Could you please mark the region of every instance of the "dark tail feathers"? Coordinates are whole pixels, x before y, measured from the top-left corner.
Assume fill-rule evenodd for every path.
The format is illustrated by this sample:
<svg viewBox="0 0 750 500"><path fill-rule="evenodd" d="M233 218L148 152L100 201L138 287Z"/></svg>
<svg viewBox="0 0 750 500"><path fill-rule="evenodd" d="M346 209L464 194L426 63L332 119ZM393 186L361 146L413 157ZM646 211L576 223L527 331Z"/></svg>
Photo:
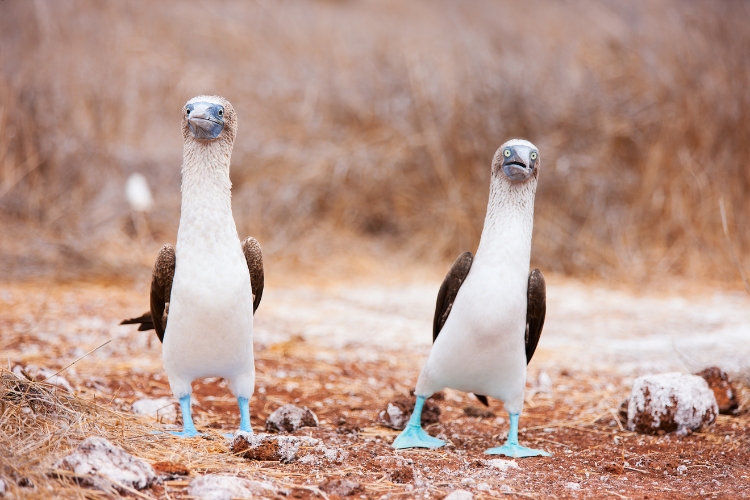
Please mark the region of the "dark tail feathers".
<svg viewBox="0 0 750 500"><path fill-rule="evenodd" d="M135 318L126 319L121 322L120 325L138 324L139 326L138 331L145 331L155 329L152 317L151 312L145 312L142 316Z"/></svg>

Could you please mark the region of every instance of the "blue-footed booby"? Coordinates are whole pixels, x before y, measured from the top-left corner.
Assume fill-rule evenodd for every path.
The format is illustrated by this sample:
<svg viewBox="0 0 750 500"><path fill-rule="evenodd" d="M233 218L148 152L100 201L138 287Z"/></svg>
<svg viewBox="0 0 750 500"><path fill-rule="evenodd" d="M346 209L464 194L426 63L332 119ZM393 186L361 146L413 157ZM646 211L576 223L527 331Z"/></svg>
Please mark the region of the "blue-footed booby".
<svg viewBox="0 0 750 500"><path fill-rule="evenodd" d="M181 407L184 430L175 434L189 437L199 435L192 420L190 402L192 380L213 376L224 377L238 401L240 412L240 431L251 432L249 402L254 391L255 373L252 334L254 313L260 303L264 284L264 275L261 248L252 236L240 242L231 209L230 159L237 130L237 117L232 105L224 98L216 96L199 96L188 101L182 111L183 156L181 213L176 246L165 245L159 252L153 271L150 299L150 311L139 318L125 320L122 324L140 324L139 330L154 329L163 346L163 360L171 388Z"/></svg>
<svg viewBox="0 0 750 500"><path fill-rule="evenodd" d="M531 360L541 334L546 310L545 278L538 269L529 272L535 195L541 163L538 149L530 142L523 140L511 140L502 145L494 156L491 169L491 183L488 207L480 242L475 257L468 251L457 258L439 290L433 324L433 346L416 385L417 400L409 423L393 444L396 449L416 447L436 448L445 445L444 441L428 435L421 427L421 412L425 399L446 387L473 393L486 405L489 396L503 401L510 416L510 428L507 441L503 446L489 449L485 453L514 457L549 456L547 452L523 447L518 442L518 420L523 406L527 364Z"/></svg>

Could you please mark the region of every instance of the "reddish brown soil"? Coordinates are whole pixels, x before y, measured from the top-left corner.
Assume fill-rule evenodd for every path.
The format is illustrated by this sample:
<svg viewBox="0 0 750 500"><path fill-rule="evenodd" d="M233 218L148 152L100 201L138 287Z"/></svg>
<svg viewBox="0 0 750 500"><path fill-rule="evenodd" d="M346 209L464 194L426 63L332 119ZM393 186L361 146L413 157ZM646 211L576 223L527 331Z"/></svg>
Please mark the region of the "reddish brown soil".
<svg viewBox="0 0 750 500"><path fill-rule="evenodd" d="M314 408L321 422L320 429L304 428L294 434L321 438L327 446L345 448L350 455L344 463L319 466L263 462L263 469L324 481L342 477L362 484L364 498L377 498L387 493L401 497L425 496L439 499L457 487L474 491L477 498L499 497L514 492L521 496L539 496L543 498L632 498L645 499L702 497L737 498L750 496L750 418L746 415L731 417L722 415L708 431L687 436L647 436L623 431L612 413L605 413L595 420L583 422L577 417L582 406L596 401L608 374L552 374L553 381L576 386L574 391L528 402L521 420L521 443L553 452L553 457L517 459L518 467L503 472L486 464L489 458L483 451L503 441L508 423L498 424L495 418L467 417L466 405L484 414L482 406L468 394L461 402L447 398L435 402L441 409L440 422L427 427L431 435L447 437L452 444L441 450L411 450L396 452L388 445L398 433L376 424L378 415L390 399L406 396L394 388L415 377L417 368L405 371L403 366L384 362L345 362L335 366L321 366L302 342L282 355L268 357L269 351L259 353L258 374L289 373L298 375L264 385L266 394L256 393L252 401L252 423L255 429L264 429L266 417L280 405L290 402ZM193 412L198 427L232 430L238 423L238 412L224 381L216 380L193 384L197 403ZM136 390L152 397L170 396L167 383L154 377L134 374L128 381L110 381L110 391L119 391L118 397L126 410ZM291 498L315 498L318 494L308 489L292 489ZM372 377L379 381L379 386L359 391L363 378ZM175 486L168 490L172 498L181 498L186 488ZM506 415L500 403L492 400L491 407L497 415ZM336 391L324 389L334 372ZM581 489L574 491L569 483L577 483ZM319 408L316 403L332 400ZM194 474L213 471L193 470Z"/></svg>
<svg viewBox="0 0 750 500"><path fill-rule="evenodd" d="M451 441L441 450L393 450L390 445L398 432L378 424L378 415L392 399L408 397L420 369L422 357L409 352L381 350L363 361L362 348L325 349L296 338L289 342L256 348L257 384L251 403L252 424L257 433L263 430L269 414L286 403L310 407L320 419L320 428L302 428L295 433L321 439L327 447L348 451L345 461L308 464L242 460L232 456L221 433L233 431L240 423L236 403L223 379L210 379L194 382L194 417L197 427L215 444L216 462L228 468L204 467L190 461L184 440L175 451L175 464L163 466L174 474L185 465L191 476L171 479L144 492L149 497L174 499L187 498L187 482L196 475L232 471L251 479L266 480L285 489L278 498L322 498L322 490L356 492L353 498L441 498L458 488L472 491L476 498L532 497L537 498L750 498L750 414L721 415L707 431L686 436L648 436L624 431L617 417L618 404L630 392L627 380L612 372L576 371L572 368L547 369L552 381L552 393L536 393L530 385L521 422L520 443L552 452L553 457L516 459L517 467L501 471L489 462L484 450L501 444L508 430L507 417L500 402L491 400L492 417L473 396L449 390L434 402L440 409L440 421L427 427L431 434ZM134 350L100 356L92 355L65 373L85 398L95 396L97 403L130 413L132 401L144 397L172 397L166 376L158 363L160 344L141 342L137 335L154 336L152 331L127 337ZM25 305L33 302L24 299L0 316L4 336L3 349L11 359L60 368L80 355L67 345L55 345L55 335L20 334ZM140 310L127 303L123 307L114 300L103 303L99 313L115 318L127 316L123 310ZM48 317L56 319L68 314L52 299ZM152 363L153 369L131 369L138 357ZM56 326L38 321L38 331L55 333ZM528 370L535 376L543 360L533 360ZM360 488L334 481L341 479L360 484Z"/></svg>

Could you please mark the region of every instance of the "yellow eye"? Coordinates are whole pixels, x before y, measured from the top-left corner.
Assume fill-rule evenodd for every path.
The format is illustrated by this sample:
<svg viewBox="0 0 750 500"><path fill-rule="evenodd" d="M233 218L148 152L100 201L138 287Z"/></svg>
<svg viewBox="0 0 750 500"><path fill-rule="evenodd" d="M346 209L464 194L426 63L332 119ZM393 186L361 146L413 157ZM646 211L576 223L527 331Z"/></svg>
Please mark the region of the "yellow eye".
<svg viewBox="0 0 750 500"><path fill-rule="evenodd" d="M506 158L507 158L511 156L511 152L510 149L505 149L503 153Z"/></svg>
<svg viewBox="0 0 750 500"><path fill-rule="evenodd" d="M530 156L530 157L532 161L537 159L538 155L537 152L532 152Z"/></svg>

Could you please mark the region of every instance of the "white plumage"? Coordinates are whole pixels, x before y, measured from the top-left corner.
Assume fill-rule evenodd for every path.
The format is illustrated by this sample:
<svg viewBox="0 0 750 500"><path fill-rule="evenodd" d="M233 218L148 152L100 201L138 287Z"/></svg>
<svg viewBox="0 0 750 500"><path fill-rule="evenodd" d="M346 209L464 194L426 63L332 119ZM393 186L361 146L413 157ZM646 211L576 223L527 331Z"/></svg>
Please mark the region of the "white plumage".
<svg viewBox="0 0 750 500"><path fill-rule="evenodd" d="M537 179L531 179L523 184L514 184L493 167L491 186L487 212L479 246L467 277L459 290L447 320L435 342L417 383L415 394L428 396L447 387L489 396L504 401L509 413L521 413L526 375L525 340L528 272L529 272L534 201ZM505 144L497 153L510 146L526 146L534 150L535 146L527 141L515 140Z"/></svg>
<svg viewBox="0 0 750 500"><path fill-rule="evenodd" d="M239 397L250 398L253 393L255 375L252 338L253 322L253 300L249 272L231 211L231 183L229 177L229 166L232 144L191 140L184 149L181 214L176 247L176 262L169 309L169 318L164 336L163 353L164 364L174 395L179 398L190 393L190 384L194 379L210 376L219 376L227 379L234 394ZM204 102L226 105L224 100L202 96L193 99L187 103Z"/></svg>

